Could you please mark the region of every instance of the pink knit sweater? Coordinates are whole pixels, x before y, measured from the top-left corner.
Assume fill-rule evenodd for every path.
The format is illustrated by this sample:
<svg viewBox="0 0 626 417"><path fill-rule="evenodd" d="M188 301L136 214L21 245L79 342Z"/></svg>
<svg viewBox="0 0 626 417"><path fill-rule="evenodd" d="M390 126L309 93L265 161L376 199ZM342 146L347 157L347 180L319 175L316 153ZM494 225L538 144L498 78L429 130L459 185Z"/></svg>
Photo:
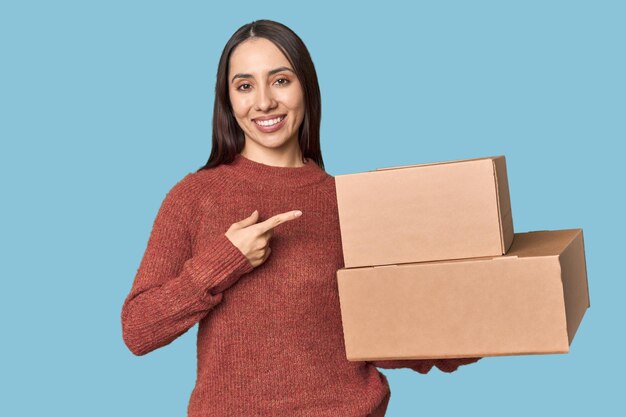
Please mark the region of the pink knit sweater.
<svg viewBox="0 0 626 417"><path fill-rule="evenodd" d="M343 266L342 251L335 190L335 179L310 160L304 167L275 167L256 162L237 154L233 162L216 168L188 174L167 193L155 219L149 239L131 289L122 307L121 318L124 342L134 355L143 355L169 344L197 323L197 379L188 404L188 417L202 416L379 417L384 415L390 396L388 380L375 368L410 368L425 375L433 366L450 373L462 365L475 362L480 358L440 360L417 360L361 362L347 361L345 353L335 271ZM299 209L304 215L276 227L270 242L271 256L255 269L243 254L224 234L230 225L250 215L255 209L259 209L259 222L279 213Z"/></svg>

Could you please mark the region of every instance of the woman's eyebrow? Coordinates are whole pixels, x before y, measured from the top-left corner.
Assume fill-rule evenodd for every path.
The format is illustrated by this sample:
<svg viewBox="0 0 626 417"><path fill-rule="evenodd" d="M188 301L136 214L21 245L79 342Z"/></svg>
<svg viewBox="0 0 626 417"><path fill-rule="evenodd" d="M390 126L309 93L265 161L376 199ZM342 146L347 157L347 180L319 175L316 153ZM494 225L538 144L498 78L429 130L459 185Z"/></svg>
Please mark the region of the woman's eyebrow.
<svg viewBox="0 0 626 417"><path fill-rule="evenodd" d="M283 66L276 68L269 71L268 72L268 76L270 76L276 73L283 71L289 71L293 72L294 71L290 68ZM235 79L240 78L254 78L253 74L239 73L232 78L231 83L235 81Z"/></svg>

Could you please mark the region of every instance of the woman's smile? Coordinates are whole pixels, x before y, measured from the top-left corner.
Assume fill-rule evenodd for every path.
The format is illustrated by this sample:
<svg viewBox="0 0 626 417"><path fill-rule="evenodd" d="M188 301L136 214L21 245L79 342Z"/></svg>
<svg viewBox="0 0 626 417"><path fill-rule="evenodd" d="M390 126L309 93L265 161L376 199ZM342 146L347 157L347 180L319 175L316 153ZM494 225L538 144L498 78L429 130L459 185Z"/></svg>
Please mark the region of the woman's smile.
<svg viewBox="0 0 626 417"><path fill-rule="evenodd" d="M285 124L285 120L287 119L287 115L283 115L274 119L266 120L262 120L254 119L254 123L258 130L264 133L271 133L276 131L282 128Z"/></svg>

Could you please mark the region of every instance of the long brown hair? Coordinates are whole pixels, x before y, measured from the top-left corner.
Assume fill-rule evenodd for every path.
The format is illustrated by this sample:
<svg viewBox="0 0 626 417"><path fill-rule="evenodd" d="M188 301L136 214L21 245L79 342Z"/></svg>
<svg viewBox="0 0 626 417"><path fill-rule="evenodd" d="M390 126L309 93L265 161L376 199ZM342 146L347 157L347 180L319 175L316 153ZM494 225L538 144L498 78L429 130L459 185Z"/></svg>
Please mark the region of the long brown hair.
<svg viewBox="0 0 626 417"><path fill-rule="evenodd" d="M291 64L296 75L303 89L305 105L305 115L298 132L298 140L303 157L313 160L324 170L324 165L320 146L321 96L316 71L308 50L302 40L288 27L275 21L263 19L254 21L244 25L237 30L228 41L224 48L219 61L216 80L215 97L212 127L212 146L210 155L206 164L197 171L214 167L224 163L230 163L236 154L242 151L245 142L244 133L234 117L229 97L228 74L230 56L235 47L244 41L251 38L264 38L274 43L284 54Z"/></svg>

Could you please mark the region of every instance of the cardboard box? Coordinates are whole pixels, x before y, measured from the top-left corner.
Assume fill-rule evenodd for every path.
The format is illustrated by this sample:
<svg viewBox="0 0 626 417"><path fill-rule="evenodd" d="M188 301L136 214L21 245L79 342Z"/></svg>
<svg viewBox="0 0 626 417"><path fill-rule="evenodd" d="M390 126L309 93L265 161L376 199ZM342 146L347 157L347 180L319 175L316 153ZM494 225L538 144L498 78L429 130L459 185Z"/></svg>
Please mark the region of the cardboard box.
<svg viewBox="0 0 626 417"><path fill-rule="evenodd" d="M383 168L360 173L340 175L335 176L339 217L345 268L355 267L503 255L510 246L514 235L505 156L493 157Z"/></svg>
<svg viewBox="0 0 626 417"><path fill-rule="evenodd" d="M582 229L540 231L516 234L510 250L504 256L386 266L343 269L337 270L337 277L347 359L352 361L398 359L416 359L559 353L567 353L586 309L590 306Z"/></svg>

